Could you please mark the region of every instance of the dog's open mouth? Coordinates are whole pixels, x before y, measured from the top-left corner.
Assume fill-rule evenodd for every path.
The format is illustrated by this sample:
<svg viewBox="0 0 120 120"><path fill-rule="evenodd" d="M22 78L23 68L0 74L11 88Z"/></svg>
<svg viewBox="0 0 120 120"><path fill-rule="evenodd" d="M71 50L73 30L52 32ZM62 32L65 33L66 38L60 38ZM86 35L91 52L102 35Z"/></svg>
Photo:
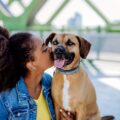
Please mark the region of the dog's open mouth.
<svg viewBox="0 0 120 120"><path fill-rule="evenodd" d="M54 58L54 63L55 67L60 68L62 68L66 66L67 65L71 64L74 59L75 55L74 53L68 53L64 55L62 55L62 58L57 58L55 54L54 56L55 60Z"/></svg>

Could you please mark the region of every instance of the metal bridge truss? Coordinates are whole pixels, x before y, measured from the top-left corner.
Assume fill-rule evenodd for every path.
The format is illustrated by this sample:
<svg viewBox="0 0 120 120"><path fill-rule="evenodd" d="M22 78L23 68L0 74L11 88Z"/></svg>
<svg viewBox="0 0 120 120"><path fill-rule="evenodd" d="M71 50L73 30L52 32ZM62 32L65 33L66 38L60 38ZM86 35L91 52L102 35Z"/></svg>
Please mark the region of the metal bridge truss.
<svg viewBox="0 0 120 120"><path fill-rule="evenodd" d="M56 17L67 5L70 1L71 0L64 0L63 2L54 13L51 13L51 16L49 20L44 24L42 24L36 23L35 18L36 15L41 9L47 1L48 0L31 0L31 3L26 7L23 2L23 0L8 0L8 1L7 5L4 1L5 0L0 0L0 19L7 28L12 31L13 30L42 30L40 31L48 30L48 31L52 30L52 26L51 24L52 22ZM85 1L96 13L106 24L106 27L104 28L103 29L108 32L120 32L120 23L116 24L111 23L106 17L91 1L92 0L85 0ZM12 11L10 11L9 6L16 1L20 4L19 5L24 9L24 11L21 15L17 16L17 17L13 15ZM98 30L99 32L99 29Z"/></svg>

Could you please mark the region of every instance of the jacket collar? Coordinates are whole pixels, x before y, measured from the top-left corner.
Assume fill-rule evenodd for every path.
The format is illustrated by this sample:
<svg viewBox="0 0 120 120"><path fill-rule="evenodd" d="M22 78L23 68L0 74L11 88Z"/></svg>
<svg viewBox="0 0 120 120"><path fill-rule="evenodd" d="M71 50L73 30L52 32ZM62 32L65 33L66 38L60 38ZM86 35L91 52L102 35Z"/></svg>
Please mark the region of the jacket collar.
<svg viewBox="0 0 120 120"><path fill-rule="evenodd" d="M29 99L30 97L29 93L28 92L27 88L25 84L23 76L22 78L21 76L16 86L18 97L19 100Z"/></svg>
<svg viewBox="0 0 120 120"><path fill-rule="evenodd" d="M51 82L52 78L50 78L50 76L48 74L44 73L41 80L42 88L42 89L46 91L50 91L51 87Z"/></svg>
<svg viewBox="0 0 120 120"><path fill-rule="evenodd" d="M19 101L20 100L30 99L31 97L29 94L28 90L25 84L23 76L22 78L21 76L16 86L18 97ZM45 79L45 75L44 73L41 81L42 87L42 89L44 93L44 95L47 95L50 91L50 84L47 83L47 79Z"/></svg>

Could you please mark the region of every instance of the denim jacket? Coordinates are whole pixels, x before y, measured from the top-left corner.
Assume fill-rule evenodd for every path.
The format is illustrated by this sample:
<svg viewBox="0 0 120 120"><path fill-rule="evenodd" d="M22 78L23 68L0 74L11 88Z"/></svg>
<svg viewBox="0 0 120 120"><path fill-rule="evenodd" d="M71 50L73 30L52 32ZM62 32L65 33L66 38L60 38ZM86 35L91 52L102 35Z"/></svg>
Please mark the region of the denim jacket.
<svg viewBox="0 0 120 120"><path fill-rule="evenodd" d="M18 82L15 87L10 90L0 93L0 120L36 120L37 107L36 104L33 99L29 94L25 84L24 82L24 78L23 80L22 76ZM41 81L42 83L43 94L45 98L51 116L51 120L56 120L54 111L54 107L53 105L50 91L51 87L51 80L52 80L51 76L45 73L44 73Z"/></svg>

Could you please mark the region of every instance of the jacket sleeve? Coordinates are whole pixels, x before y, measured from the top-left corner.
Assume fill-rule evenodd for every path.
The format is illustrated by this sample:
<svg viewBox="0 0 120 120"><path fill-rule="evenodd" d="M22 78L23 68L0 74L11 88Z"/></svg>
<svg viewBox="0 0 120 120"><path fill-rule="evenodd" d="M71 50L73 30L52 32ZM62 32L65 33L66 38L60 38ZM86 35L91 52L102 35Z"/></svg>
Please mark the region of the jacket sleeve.
<svg viewBox="0 0 120 120"><path fill-rule="evenodd" d="M1 94L0 96L0 120L7 120L8 118L8 113L6 109L2 100Z"/></svg>

